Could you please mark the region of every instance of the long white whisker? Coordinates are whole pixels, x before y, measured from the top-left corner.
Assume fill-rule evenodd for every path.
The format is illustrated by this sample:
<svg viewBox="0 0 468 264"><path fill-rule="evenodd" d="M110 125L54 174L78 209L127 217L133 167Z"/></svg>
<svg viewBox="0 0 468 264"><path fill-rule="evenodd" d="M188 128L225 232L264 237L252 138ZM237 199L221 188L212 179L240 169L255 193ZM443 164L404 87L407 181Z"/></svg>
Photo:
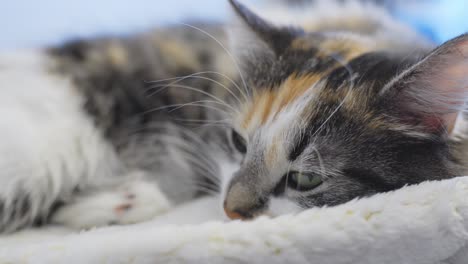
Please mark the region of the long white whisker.
<svg viewBox="0 0 468 264"><path fill-rule="evenodd" d="M150 90L160 87L163 87L148 95L148 97L154 96L155 95L166 88L170 87L182 81L193 77L202 74L206 72L197 72L199 73L195 73L185 76L181 77L169 78L169 80L176 80L167 84L161 85L152 86L147 89ZM153 82L148 82L151 83L159 83L159 81L155 81Z"/></svg>
<svg viewBox="0 0 468 264"><path fill-rule="evenodd" d="M211 98L217 101L231 110L235 112L238 112L238 110L237 110L218 97L215 96L209 93L197 88L192 87L192 86L174 84L170 87L173 87L185 89L193 91L198 92ZM165 89L169 87L166 86L160 89ZM154 95L149 95L151 96L155 95L153 94Z"/></svg>
<svg viewBox="0 0 468 264"><path fill-rule="evenodd" d="M199 72L184 76L170 78L158 80L156 81L150 81L146 83L159 83L167 81L176 80L175 83L191 78L197 78L202 77L198 75L207 74L215 74L220 76L226 79L232 84L233 84L236 89L241 93L246 101L249 99L245 93L234 80L225 74L219 72L213 71L201 71L203 72ZM211 81L216 81L212 79L210 79L212 78L204 77ZM148 88L152 90L152 87ZM172 83L168 84L169 85Z"/></svg>
<svg viewBox="0 0 468 264"><path fill-rule="evenodd" d="M237 100L239 104L242 104L242 102L237 95L236 95L225 85L213 79L207 77L201 76L193 76L194 78L207 80L219 85L222 87Z"/></svg>
<svg viewBox="0 0 468 264"><path fill-rule="evenodd" d="M188 144L184 144L187 142L181 142L181 140L175 136L166 134L163 134L162 137L172 143L183 149L189 153L194 154L191 156L187 156L183 157L195 164L197 164L200 166L205 165L202 167L212 174L214 180L219 181L219 179L215 176L220 173L215 169L215 165L213 164L213 160L210 160L205 156L195 152ZM196 155L197 159L192 158ZM199 163L204 161L204 164Z"/></svg>
<svg viewBox="0 0 468 264"><path fill-rule="evenodd" d="M326 170L325 169L324 163L321 155L318 150L314 145L313 148L313 149L316 154L317 154L317 158L318 158L321 170L321 174L324 175L325 175Z"/></svg>
<svg viewBox="0 0 468 264"><path fill-rule="evenodd" d="M178 76L169 78L161 79L151 81L147 81L144 83L152 84L159 83L176 80L190 78L191 76L202 75L200 74L211 73L216 73L212 71L201 71L203 72L198 72L187 75L182 76Z"/></svg>
<svg viewBox="0 0 468 264"><path fill-rule="evenodd" d="M224 124L229 125L228 120L231 120L229 119L211 120L205 119L193 119L175 118L171 118L171 120L184 122L191 123L197 123L214 124Z"/></svg>
<svg viewBox="0 0 468 264"><path fill-rule="evenodd" d="M175 108L170 110L169 112L173 112L177 110L186 106L204 106L211 106L209 105L205 105L201 103L215 103L220 104L224 106L224 104L219 102L216 102L208 100L201 100L199 101L192 102L188 103L179 105L181 106L175 107ZM219 109L218 109L218 110L222 111Z"/></svg>
<svg viewBox="0 0 468 264"><path fill-rule="evenodd" d="M197 30L202 33L206 35L212 39L226 52L233 62L238 72L243 84L246 91L249 95L249 91L247 87L247 84L241 70L237 61L230 51L222 44L219 40L209 33L199 28L189 24L183 23L179 23L181 24L191 28Z"/></svg>
<svg viewBox="0 0 468 264"><path fill-rule="evenodd" d="M168 105L152 109L146 111L141 114L147 114L171 108L175 108L178 107L178 109L182 107L189 106L193 106L204 107L209 109L213 109L224 113L226 114L230 114L229 113L223 110L213 106L204 104L200 104L206 102L206 100L200 100L202 101L197 101L189 103L183 104L178 104Z"/></svg>
<svg viewBox="0 0 468 264"><path fill-rule="evenodd" d="M293 164L289 163L288 166L287 172L286 176L284 189L284 193L286 193L288 186L289 177L291 165Z"/></svg>

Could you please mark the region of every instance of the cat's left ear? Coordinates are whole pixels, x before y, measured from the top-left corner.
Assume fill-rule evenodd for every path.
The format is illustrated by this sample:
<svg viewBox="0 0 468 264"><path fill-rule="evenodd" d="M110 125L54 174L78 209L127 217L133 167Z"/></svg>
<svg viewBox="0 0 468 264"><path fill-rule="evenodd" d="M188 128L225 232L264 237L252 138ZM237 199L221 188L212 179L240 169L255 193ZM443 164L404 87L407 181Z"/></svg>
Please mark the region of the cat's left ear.
<svg viewBox="0 0 468 264"><path fill-rule="evenodd" d="M438 131L443 127L450 130L454 127L459 112L465 109L468 96L468 34L464 34L443 44L437 48L419 62L398 76L384 87L381 94L385 100L391 99L394 112L398 112L401 118L410 122L416 122L427 130L427 132Z"/></svg>
<svg viewBox="0 0 468 264"><path fill-rule="evenodd" d="M250 53L255 53L259 54L269 52L273 53L273 55L279 56L291 43L297 36L303 34L303 31L295 28L274 26L271 22L264 19L236 0L229 0L237 18L231 29L231 41L235 41L232 45L235 49Z"/></svg>

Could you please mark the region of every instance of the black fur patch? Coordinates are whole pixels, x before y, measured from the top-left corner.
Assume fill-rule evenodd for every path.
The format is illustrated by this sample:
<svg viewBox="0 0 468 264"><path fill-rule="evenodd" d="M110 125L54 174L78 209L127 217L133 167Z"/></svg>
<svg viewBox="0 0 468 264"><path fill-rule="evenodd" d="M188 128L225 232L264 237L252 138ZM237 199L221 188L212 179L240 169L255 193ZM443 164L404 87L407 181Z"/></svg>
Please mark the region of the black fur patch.
<svg viewBox="0 0 468 264"><path fill-rule="evenodd" d="M224 52L218 44L213 41L208 41L206 36L191 29L173 28L166 31L159 31L152 35L137 37L117 39L104 39L88 41L75 41L60 47L53 48L49 51L59 62L57 70L73 78L78 88L84 95L86 99L85 108L94 119L97 126L102 129L107 138L114 142L121 142L122 138L129 131L135 130L154 122L160 123L167 121L176 122L177 119L199 119L203 120L217 116L207 112L207 108L191 106L179 107L179 105L205 100L207 95L191 90L187 90L182 87L190 87L219 95L228 94L217 84L207 80L191 77L179 81L175 80L153 83L151 82L177 77L181 77L204 71L216 71L216 52ZM181 48L190 48L188 57L186 65L182 63L176 67L168 65L172 62L171 54L164 53L165 41L170 45L172 41L178 43ZM106 56L116 44L127 55L123 65L116 65L110 56ZM200 76L223 83L227 80L215 74L204 74ZM224 36L217 27L205 29L222 40ZM191 63L192 57L196 59L196 63ZM189 64L196 68L186 68Z"/></svg>

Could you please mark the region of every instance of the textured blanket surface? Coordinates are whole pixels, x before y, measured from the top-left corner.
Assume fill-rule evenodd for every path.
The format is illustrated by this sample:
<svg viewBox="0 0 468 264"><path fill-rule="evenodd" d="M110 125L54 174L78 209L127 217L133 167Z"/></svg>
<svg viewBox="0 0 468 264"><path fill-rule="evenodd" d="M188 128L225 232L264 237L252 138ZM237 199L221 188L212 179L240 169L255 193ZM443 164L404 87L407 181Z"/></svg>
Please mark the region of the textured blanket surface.
<svg viewBox="0 0 468 264"><path fill-rule="evenodd" d="M272 219L262 218L249 222L224 222L220 213L217 200L212 198L197 201L179 208L173 212L147 223L131 226L102 228L71 235L67 230L56 228L39 231L29 231L0 239L0 263L316 263L325 264L364 263L437 264L468 264L468 176L439 182L428 182L415 186L410 186L394 192L377 195L369 198L352 201L337 207L311 209L297 215L288 215Z"/></svg>

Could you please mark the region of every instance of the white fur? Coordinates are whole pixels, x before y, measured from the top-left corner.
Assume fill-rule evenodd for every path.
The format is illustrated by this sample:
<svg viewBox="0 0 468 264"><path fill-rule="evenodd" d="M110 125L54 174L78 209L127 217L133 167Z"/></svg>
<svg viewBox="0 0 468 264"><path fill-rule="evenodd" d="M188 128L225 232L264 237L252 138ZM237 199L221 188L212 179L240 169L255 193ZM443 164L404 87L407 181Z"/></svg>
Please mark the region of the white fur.
<svg viewBox="0 0 468 264"><path fill-rule="evenodd" d="M463 116L467 114L462 112L457 115L457 118L451 135L454 140L460 141L467 140L468 132L468 120Z"/></svg>
<svg viewBox="0 0 468 264"><path fill-rule="evenodd" d="M51 221L54 224L58 224L78 229L85 229L112 224L129 224L141 222L149 219L166 211L170 208L170 203L162 192L155 184L147 182L142 179L132 179L117 188L111 188L107 190L100 190L96 193L88 194L75 198L70 204L59 209L54 215ZM132 178L136 176L128 176Z"/></svg>
<svg viewBox="0 0 468 264"><path fill-rule="evenodd" d="M29 219L41 213L46 213L55 200L71 200L72 191L78 187L96 186L107 181L121 171L120 163L112 147L104 141L98 130L94 126L91 119L82 110L83 99L68 79L49 72L52 62L39 52L32 51L18 53L0 54L0 158L0 200L4 202L5 209L10 211L17 194L29 194L31 203ZM110 215L120 200L112 194L97 194L67 208L56 220L74 226L86 227L99 225L103 222L109 221L109 217L100 218L92 215L84 215L94 210L109 210L102 215ZM137 199L154 200L159 195L160 201L151 212L144 211L145 205L141 209L134 203L133 215L127 214L126 219L119 219L118 223L131 222L152 216L159 210L167 207L165 198L158 192L150 193L158 188L149 190L145 187L143 192L139 190ZM12 229L26 219L14 221ZM5 215L0 221L5 222Z"/></svg>
<svg viewBox="0 0 468 264"><path fill-rule="evenodd" d="M220 197L225 197L228 190L227 189L230 182L234 174L239 168L239 164L234 162L226 161L220 161L219 165L220 165L221 186ZM224 200L220 202L221 208L221 212L222 210Z"/></svg>
<svg viewBox="0 0 468 264"><path fill-rule="evenodd" d="M304 209L300 207L297 203L292 201L292 200L285 198L279 198L274 197L270 198L268 211L266 215L275 217L278 216L289 214L297 213L303 211Z"/></svg>

